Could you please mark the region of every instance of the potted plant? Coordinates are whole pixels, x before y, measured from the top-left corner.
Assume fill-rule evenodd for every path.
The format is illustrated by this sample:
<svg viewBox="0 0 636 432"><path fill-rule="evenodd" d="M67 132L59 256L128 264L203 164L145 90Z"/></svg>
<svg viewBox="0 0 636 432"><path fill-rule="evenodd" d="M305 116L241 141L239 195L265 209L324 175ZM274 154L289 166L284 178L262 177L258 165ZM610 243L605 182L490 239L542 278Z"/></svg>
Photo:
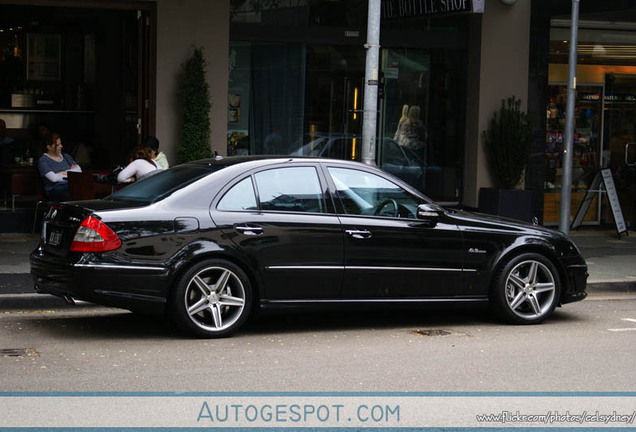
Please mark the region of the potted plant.
<svg viewBox="0 0 636 432"><path fill-rule="evenodd" d="M178 163L211 157L210 134L210 120L209 115L211 107L208 85L205 74L206 63L204 58L203 49L195 47L192 55L183 66L180 78L180 91L179 98L181 109L181 122L180 139L177 154Z"/></svg>
<svg viewBox="0 0 636 432"><path fill-rule="evenodd" d="M532 215L532 191L518 188L520 182L529 158L534 137L534 131L528 114L521 110L521 100L513 96L502 100L500 109L494 114L489 123L488 128L482 135L494 188L481 188L479 195L479 208L480 212L503 216L530 222Z"/></svg>

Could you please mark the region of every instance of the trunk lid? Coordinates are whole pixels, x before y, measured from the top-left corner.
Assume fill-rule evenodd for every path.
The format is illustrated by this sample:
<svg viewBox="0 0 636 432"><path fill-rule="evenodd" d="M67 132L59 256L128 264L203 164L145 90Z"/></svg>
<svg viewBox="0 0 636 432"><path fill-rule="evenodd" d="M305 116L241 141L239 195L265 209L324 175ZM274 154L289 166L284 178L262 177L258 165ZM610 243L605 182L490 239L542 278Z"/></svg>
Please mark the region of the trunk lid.
<svg viewBox="0 0 636 432"><path fill-rule="evenodd" d="M46 252L57 256L64 257L68 255L71 243L79 226L83 220L91 214L90 210L75 205L63 204L56 204L51 206L45 215L42 227L41 244L41 248Z"/></svg>
<svg viewBox="0 0 636 432"><path fill-rule="evenodd" d="M118 201L106 199L100 199L56 204L50 207L45 216L43 221L41 241L41 247L45 253L61 257L66 257L71 253L70 248L71 244L80 225L88 216L92 216L97 219L101 219L100 215L110 210L117 210L127 208L142 207L147 205L147 203L134 202L128 201Z"/></svg>

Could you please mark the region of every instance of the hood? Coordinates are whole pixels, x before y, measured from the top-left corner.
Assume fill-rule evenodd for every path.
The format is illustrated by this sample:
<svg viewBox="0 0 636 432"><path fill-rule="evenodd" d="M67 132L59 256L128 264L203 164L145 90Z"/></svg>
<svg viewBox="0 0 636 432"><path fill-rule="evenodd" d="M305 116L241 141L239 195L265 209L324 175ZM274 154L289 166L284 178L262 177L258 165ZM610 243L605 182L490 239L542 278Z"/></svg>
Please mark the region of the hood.
<svg viewBox="0 0 636 432"><path fill-rule="evenodd" d="M459 226L464 226L468 228L472 227L477 229L484 228L515 232L515 233L555 238L568 239L567 235L557 230L517 220L503 217L480 213L461 210L448 210L448 216L456 220Z"/></svg>

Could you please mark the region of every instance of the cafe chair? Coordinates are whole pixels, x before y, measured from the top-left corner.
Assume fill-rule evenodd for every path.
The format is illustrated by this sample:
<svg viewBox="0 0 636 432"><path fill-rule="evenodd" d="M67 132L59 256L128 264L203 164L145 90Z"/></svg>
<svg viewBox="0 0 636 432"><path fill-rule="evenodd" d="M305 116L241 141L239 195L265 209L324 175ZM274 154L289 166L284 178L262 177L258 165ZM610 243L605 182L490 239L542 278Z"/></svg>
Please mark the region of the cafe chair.
<svg viewBox="0 0 636 432"><path fill-rule="evenodd" d="M36 181L36 191L38 199L35 210L33 221L32 233L34 233L39 221L48 208L49 203L46 197L43 182L41 178L37 172Z"/></svg>
<svg viewBox="0 0 636 432"><path fill-rule="evenodd" d="M37 184L38 179L35 173L31 170L26 170L23 172L12 173L10 183L9 193L11 194L12 211L15 211L15 199L20 196L27 195L36 195L37 191Z"/></svg>

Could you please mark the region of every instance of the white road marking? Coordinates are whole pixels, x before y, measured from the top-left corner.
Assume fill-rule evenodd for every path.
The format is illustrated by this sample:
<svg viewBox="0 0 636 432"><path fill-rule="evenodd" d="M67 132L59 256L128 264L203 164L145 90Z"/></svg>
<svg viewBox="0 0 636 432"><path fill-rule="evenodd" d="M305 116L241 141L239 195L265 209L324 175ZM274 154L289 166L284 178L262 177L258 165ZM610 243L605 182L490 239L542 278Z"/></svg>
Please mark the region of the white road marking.
<svg viewBox="0 0 636 432"><path fill-rule="evenodd" d="M617 332L632 331L636 331L636 327L632 328L622 328L608 329L608 331ZM636 319L630 318L622 318L622 321L624 321L636 323Z"/></svg>

